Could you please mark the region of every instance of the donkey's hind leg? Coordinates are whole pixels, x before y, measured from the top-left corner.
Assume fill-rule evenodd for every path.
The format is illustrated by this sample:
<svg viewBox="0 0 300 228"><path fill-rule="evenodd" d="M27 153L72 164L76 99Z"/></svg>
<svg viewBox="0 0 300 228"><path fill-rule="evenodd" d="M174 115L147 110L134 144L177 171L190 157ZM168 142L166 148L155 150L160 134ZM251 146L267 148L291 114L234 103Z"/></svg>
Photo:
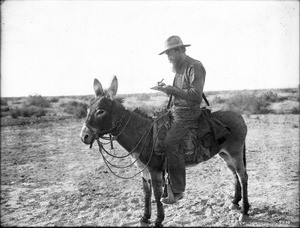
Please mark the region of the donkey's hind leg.
<svg viewBox="0 0 300 228"><path fill-rule="evenodd" d="M236 171L240 181L242 190L242 217L240 217L240 220L244 220L242 218L246 216L248 216L248 211L250 206L248 200L248 175L246 171L246 167L244 163L245 162L237 162L235 168L236 166Z"/></svg>
<svg viewBox="0 0 300 228"><path fill-rule="evenodd" d="M239 205L239 201L240 201L242 197L241 194L241 187L239 179L234 166L231 159L226 153L222 152L220 153L219 154L222 159L223 159L230 170L233 174L234 178L234 189L235 189L234 193L234 197L229 208L232 210L236 210L240 209Z"/></svg>
<svg viewBox="0 0 300 228"><path fill-rule="evenodd" d="M236 174L237 174L241 189L242 197L242 208L241 213L242 213L239 220L241 221L247 218L248 214L248 211L250 206L248 200L248 176L246 170L245 148L243 144L243 147L238 152L234 153L234 151L231 151L230 156L227 153L227 160L229 160L229 164L231 164L234 166Z"/></svg>

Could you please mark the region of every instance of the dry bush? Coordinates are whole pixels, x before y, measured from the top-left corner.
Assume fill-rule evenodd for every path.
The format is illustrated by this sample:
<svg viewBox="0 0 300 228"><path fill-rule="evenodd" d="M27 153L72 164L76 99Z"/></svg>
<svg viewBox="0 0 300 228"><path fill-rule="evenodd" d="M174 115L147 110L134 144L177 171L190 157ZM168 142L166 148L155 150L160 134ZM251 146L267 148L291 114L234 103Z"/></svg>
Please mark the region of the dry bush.
<svg viewBox="0 0 300 228"><path fill-rule="evenodd" d="M226 104L226 109L229 110L235 111L239 113L248 114L264 114L273 112L269 109L269 107L270 103L263 94L261 96L254 94L257 92L251 92L253 93L247 92L239 92L230 98L229 98Z"/></svg>
<svg viewBox="0 0 300 228"><path fill-rule="evenodd" d="M49 102L54 103L55 103L59 102L59 98L55 97L53 97L49 99Z"/></svg>
<svg viewBox="0 0 300 228"><path fill-rule="evenodd" d="M219 97L221 96L216 96L212 101L212 103L221 104L226 102L226 99L224 98Z"/></svg>
<svg viewBox="0 0 300 228"><path fill-rule="evenodd" d="M299 107L295 107L291 110L291 114L300 114Z"/></svg>
<svg viewBox="0 0 300 228"><path fill-rule="evenodd" d="M62 106L63 110L65 113L73 115L78 118L82 118L86 117L87 113L87 107L88 107L87 103L83 102L73 101L71 101L67 103L61 103L60 106L61 108Z"/></svg>
<svg viewBox="0 0 300 228"><path fill-rule="evenodd" d="M136 95L137 99L137 100L142 101L149 101L151 98L152 97L148 94L144 93L142 94L138 94Z"/></svg>
<svg viewBox="0 0 300 228"><path fill-rule="evenodd" d="M9 106L5 106L1 105L1 112L6 112L10 110Z"/></svg>
<svg viewBox="0 0 300 228"><path fill-rule="evenodd" d="M29 106L33 105L38 107L42 107L45 108L50 107L50 101L40 95L30 95L27 99L27 103Z"/></svg>
<svg viewBox="0 0 300 228"><path fill-rule="evenodd" d="M278 102L280 102L288 99L288 97L279 96L278 93L272 91L268 91L264 93L262 94L264 95L262 95L266 101L273 103Z"/></svg>
<svg viewBox="0 0 300 228"><path fill-rule="evenodd" d="M1 98L0 103L1 101L1 106L7 106L8 104L7 100L3 98Z"/></svg>
<svg viewBox="0 0 300 228"><path fill-rule="evenodd" d="M21 108L15 108L10 110L10 116L14 118L17 118L21 116L24 117L29 117L34 116L38 117L45 116L46 114L46 110L44 108L33 106L25 106Z"/></svg>

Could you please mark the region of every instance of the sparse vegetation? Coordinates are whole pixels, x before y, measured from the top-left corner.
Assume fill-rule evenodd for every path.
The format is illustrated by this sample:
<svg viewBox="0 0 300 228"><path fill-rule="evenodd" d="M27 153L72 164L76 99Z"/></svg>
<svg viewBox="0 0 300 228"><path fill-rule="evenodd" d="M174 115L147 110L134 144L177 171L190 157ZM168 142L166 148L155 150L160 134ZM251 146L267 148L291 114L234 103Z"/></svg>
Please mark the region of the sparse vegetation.
<svg viewBox="0 0 300 228"><path fill-rule="evenodd" d="M6 112L10 110L11 109L7 106L1 106L1 112Z"/></svg>
<svg viewBox="0 0 300 228"><path fill-rule="evenodd" d="M238 93L233 96L227 100L229 101L226 102L227 108L225 109L234 111L245 114L264 114L272 112L268 109L270 102L266 99L264 95L263 96L259 96L254 93L255 92L249 93L250 92L246 93Z"/></svg>
<svg viewBox="0 0 300 228"><path fill-rule="evenodd" d="M50 107L50 101L40 95L30 95L27 99L27 103L28 105L32 105L34 106L46 108L46 107Z"/></svg>
<svg viewBox="0 0 300 228"><path fill-rule="evenodd" d="M1 101L1 106L7 106L8 104L7 100L2 98L1 97L0 103Z"/></svg>
<svg viewBox="0 0 300 228"><path fill-rule="evenodd" d="M60 107L62 107L64 112L75 116L78 118L82 118L86 117L87 113L87 107L88 107L87 103L74 101L71 101L67 103L62 103L61 102Z"/></svg>
<svg viewBox="0 0 300 228"><path fill-rule="evenodd" d="M53 103L57 103L59 100L59 98L55 97L53 97L49 99L49 102Z"/></svg>
<svg viewBox="0 0 300 228"><path fill-rule="evenodd" d="M268 102L272 102L273 103L283 101L288 99L288 97L279 96L278 93L277 93L273 91L268 91L264 93L263 92L263 96Z"/></svg>
<svg viewBox="0 0 300 228"><path fill-rule="evenodd" d="M10 113L11 117L16 118L21 117L19 116L25 117L29 117L34 116L38 117L45 116L46 114L46 110L44 108L32 106L25 106L22 108L15 108L11 110L10 109Z"/></svg>
<svg viewBox="0 0 300 228"><path fill-rule="evenodd" d="M212 100L212 104L213 103L221 104L226 102L226 99L224 98L219 97L221 96L217 96Z"/></svg>
<svg viewBox="0 0 300 228"><path fill-rule="evenodd" d="M137 96L137 100L142 101L148 101L152 98L151 97L149 94L143 93L144 94L140 94Z"/></svg>
<svg viewBox="0 0 300 228"><path fill-rule="evenodd" d="M291 112L293 114L300 114L299 107L294 107Z"/></svg>
<svg viewBox="0 0 300 228"><path fill-rule="evenodd" d="M223 110L232 110L246 115L275 113L278 114L300 114L299 107L299 88L291 88L287 89L253 90L227 91L204 91L211 105L212 111ZM40 95L34 95L27 97L9 97L1 98L1 119L11 118L9 121L19 117L26 117L27 120L32 117L48 116L54 118L59 118L63 117L68 118L74 117L79 118L85 118L87 106L95 99L94 95L70 96L44 97ZM168 100L167 95L161 92L155 93L123 94L119 94L115 97L119 102L121 97L124 100L123 105L127 108L132 111L136 108L139 108L148 115L154 117L158 115L161 111L165 110ZM19 118L16 122L21 122L23 118Z"/></svg>

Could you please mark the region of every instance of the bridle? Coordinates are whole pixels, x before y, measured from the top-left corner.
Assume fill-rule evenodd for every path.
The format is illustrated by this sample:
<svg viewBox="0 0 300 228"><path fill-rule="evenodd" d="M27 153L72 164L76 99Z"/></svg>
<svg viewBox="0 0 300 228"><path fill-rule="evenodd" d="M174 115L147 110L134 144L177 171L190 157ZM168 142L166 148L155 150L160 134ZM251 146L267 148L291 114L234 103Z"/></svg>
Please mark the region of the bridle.
<svg viewBox="0 0 300 228"><path fill-rule="evenodd" d="M93 143L95 139L97 139L101 138L107 140L111 140L111 142L117 139L123 132L127 126L131 118L131 114L130 112L126 110L122 115L110 129L102 131L95 131L88 123L90 117L87 118L85 122L85 126L92 132L93 136L92 142L90 144L90 148L92 148ZM118 132L122 125L123 121L126 117L125 116L128 112L129 114L129 116L123 128L120 132ZM109 137L105 137L104 135L109 133Z"/></svg>
<svg viewBox="0 0 300 228"><path fill-rule="evenodd" d="M111 149L113 149L113 141L116 141L120 135L124 132L131 119L132 115L127 109L121 116L110 129L103 131L95 131L88 123L90 117L87 118L85 122L85 126L92 132L93 136L92 140L90 144L90 149L96 139L99 149L99 151L106 165L112 174L122 179L131 179L133 178L145 170L148 166L152 157L153 153L153 145L152 143L151 153L150 157L145 166L137 173L132 176L128 177L123 177L117 174L112 170L110 166L117 168L126 168L131 166L139 159L141 155L144 150L146 144L146 140L150 133L153 126L153 122L147 131L143 135L135 146L127 155L121 156L117 156L109 152L105 149L104 145L110 143ZM113 164L109 161L107 159L104 155L103 151L110 156L114 158L124 158L129 156L133 154L136 150L143 142L143 144L139 154L131 164L124 166L118 166ZM100 141L100 139L110 141L106 143ZM109 137L104 136L105 134L109 134ZM126 121L122 129L123 122Z"/></svg>

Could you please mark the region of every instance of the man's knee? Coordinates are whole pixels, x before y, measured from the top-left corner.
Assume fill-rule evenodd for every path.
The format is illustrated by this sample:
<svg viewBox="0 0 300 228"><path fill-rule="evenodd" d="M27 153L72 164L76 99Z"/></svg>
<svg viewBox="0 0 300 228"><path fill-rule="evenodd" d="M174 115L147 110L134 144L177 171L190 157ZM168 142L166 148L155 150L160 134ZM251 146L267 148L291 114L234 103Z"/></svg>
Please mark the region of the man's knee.
<svg viewBox="0 0 300 228"><path fill-rule="evenodd" d="M167 134L164 141L165 147L168 148L172 146L173 144L172 136L169 134Z"/></svg>

